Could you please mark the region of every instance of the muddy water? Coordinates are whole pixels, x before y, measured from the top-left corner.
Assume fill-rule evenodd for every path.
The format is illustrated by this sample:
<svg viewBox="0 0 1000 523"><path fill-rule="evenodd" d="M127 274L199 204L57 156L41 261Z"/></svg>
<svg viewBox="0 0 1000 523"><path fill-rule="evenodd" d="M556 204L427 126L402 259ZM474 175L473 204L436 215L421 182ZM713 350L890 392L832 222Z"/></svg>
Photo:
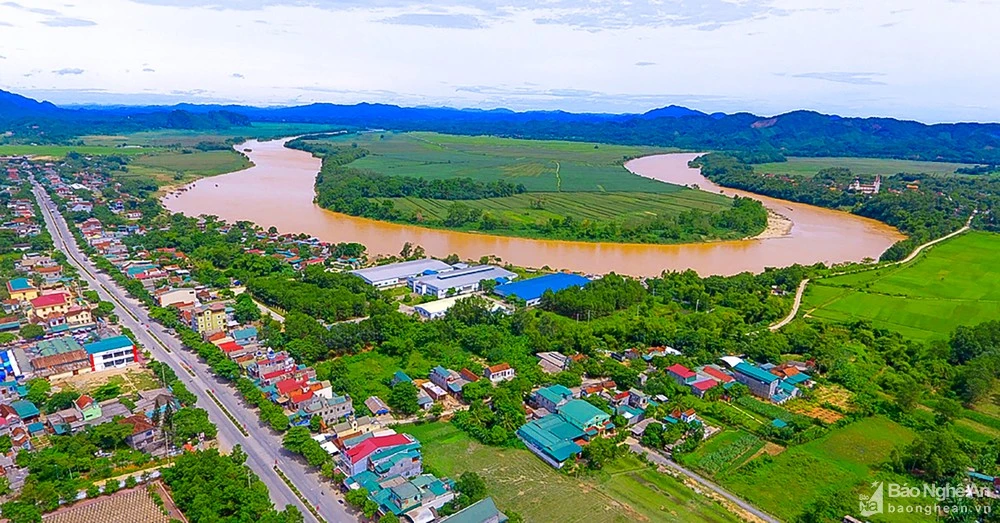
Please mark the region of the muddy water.
<svg viewBox="0 0 1000 523"><path fill-rule="evenodd" d="M215 215L227 221L250 220L266 228L273 225L283 232L303 232L329 242L358 242L366 245L370 254L397 254L404 242L423 246L430 255L443 256L456 252L462 259L492 254L516 265L565 269L590 273L615 272L634 275L657 275L664 270L694 269L701 275L717 274L726 275L797 263L857 261L869 256L875 258L902 236L896 230L881 223L840 212L753 195L771 209L794 222L789 233L773 238L677 245L606 244L522 239L445 231L375 221L326 211L313 203L313 183L321 161L304 152L282 147L285 141L249 142L236 147L252 158L254 168L200 180L162 200L169 210L190 215ZM696 154L686 153L646 157L629 162L626 167L636 174L666 182L698 185L700 189L729 194L749 194L717 187L686 164Z"/></svg>

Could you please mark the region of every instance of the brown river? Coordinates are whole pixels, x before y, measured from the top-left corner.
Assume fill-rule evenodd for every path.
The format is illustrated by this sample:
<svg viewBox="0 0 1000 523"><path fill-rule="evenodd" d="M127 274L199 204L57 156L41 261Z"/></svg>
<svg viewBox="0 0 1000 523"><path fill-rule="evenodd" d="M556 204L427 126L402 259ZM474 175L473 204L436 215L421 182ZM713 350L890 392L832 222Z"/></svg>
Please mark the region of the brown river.
<svg viewBox="0 0 1000 523"><path fill-rule="evenodd" d="M453 253L470 260L491 254L518 266L562 269L597 274L612 272L641 276L659 275L661 271L693 269L702 275L727 275L801 263L859 261L867 257L876 258L888 247L903 237L897 230L879 222L846 213L720 188L686 165L697 153L681 153L646 157L629 162L625 167L635 174L665 182L687 185L696 184L700 189L732 195L751 196L782 217L762 237L745 240L674 245L620 244L535 240L446 231L370 220L327 211L313 203L315 178L321 162L308 153L283 147L285 140L263 142L251 141L236 147L247 154L256 166L245 170L203 179L164 197L163 203L169 210L190 215L214 215L227 221L248 220L264 227L274 226L281 232L306 233L328 242L358 242L367 246L370 255L398 253L405 242L423 246L429 255L441 257Z"/></svg>

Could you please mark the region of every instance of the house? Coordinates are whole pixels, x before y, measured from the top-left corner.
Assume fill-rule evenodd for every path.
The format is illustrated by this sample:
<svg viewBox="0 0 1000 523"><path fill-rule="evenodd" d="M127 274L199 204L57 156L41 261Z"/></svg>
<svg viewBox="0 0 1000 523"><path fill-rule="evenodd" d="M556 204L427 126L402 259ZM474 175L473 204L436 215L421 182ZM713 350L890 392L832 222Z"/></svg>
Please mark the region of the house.
<svg viewBox="0 0 1000 523"><path fill-rule="evenodd" d="M258 331L256 327L251 326L246 328L234 330L231 336L238 345L244 346L257 343L258 339Z"/></svg>
<svg viewBox="0 0 1000 523"><path fill-rule="evenodd" d="M533 306L539 303L543 294L548 291L555 292L572 287L582 287L591 281L587 278L575 274L561 273L555 273L497 286L493 292L505 298L516 297L525 301L527 306Z"/></svg>
<svg viewBox="0 0 1000 523"><path fill-rule="evenodd" d="M783 382L796 386L800 386L811 387L813 383L811 376L801 371L798 367L786 363L770 368L769 372L782 379Z"/></svg>
<svg viewBox="0 0 1000 523"><path fill-rule="evenodd" d="M507 362L495 365L484 368L484 376L492 382L497 383L513 379L515 376L515 371Z"/></svg>
<svg viewBox="0 0 1000 523"><path fill-rule="evenodd" d="M39 291L31 283L27 278L15 278L6 282L7 289L10 299L16 300L19 302L29 301L39 296Z"/></svg>
<svg viewBox="0 0 1000 523"><path fill-rule="evenodd" d="M132 449L143 452L152 453L158 448L164 445L163 434L159 427L155 426L144 414L136 414L117 421L120 424L132 426L132 431L130 435L126 436L126 442Z"/></svg>
<svg viewBox="0 0 1000 523"><path fill-rule="evenodd" d="M139 360L138 348L129 338L123 335L101 340L96 342L85 344L84 348L90 357L92 371L101 371L110 368L120 368Z"/></svg>
<svg viewBox="0 0 1000 523"><path fill-rule="evenodd" d="M428 258L379 266L363 269L354 270L349 272L360 277L367 283L378 288L387 288L405 284L412 277L439 273L453 270L453 267L444 262Z"/></svg>
<svg viewBox="0 0 1000 523"><path fill-rule="evenodd" d="M371 396L365 400L364 405L370 410L372 414L377 416L379 415L388 414L390 411L389 407L381 399L376 396Z"/></svg>
<svg viewBox="0 0 1000 523"><path fill-rule="evenodd" d="M417 440L412 443L377 450L370 455L368 469L380 478L396 476L407 478L411 478L422 473L422 456L420 450L420 444Z"/></svg>
<svg viewBox="0 0 1000 523"><path fill-rule="evenodd" d="M507 282L518 276L514 273L499 267L487 265L482 265L412 278L408 280L413 291L422 295L428 295L443 298L447 296L466 294L480 290L480 282L484 280L491 280L499 282Z"/></svg>
<svg viewBox="0 0 1000 523"><path fill-rule="evenodd" d="M331 392L329 396L317 394L311 400L300 406L305 418L310 419L317 414L323 421L325 425L331 426L348 416L352 415L354 411L352 398L348 395L336 395Z"/></svg>
<svg viewBox="0 0 1000 523"><path fill-rule="evenodd" d="M92 325L94 324L93 317L91 310L87 308L79 306L72 306L64 315L68 328L72 330Z"/></svg>
<svg viewBox="0 0 1000 523"><path fill-rule="evenodd" d="M430 474L422 474L409 480L400 476L389 477L379 480L373 475L364 474L351 478L352 484L349 488L365 488L369 493L369 498L378 505L378 513L383 516L392 514L402 521L426 523L437 519L436 511L455 498L454 482L448 479L440 479Z"/></svg>
<svg viewBox="0 0 1000 523"><path fill-rule="evenodd" d="M27 400L18 400L10 403L10 407L14 410L17 416L25 423L30 423L30 422L38 419L41 413L35 404Z"/></svg>
<svg viewBox="0 0 1000 523"><path fill-rule="evenodd" d="M704 397L705 393L712 388L720 384L713 379L704 379L695 382L690 385L692 393L693 393L700 398Z"/></svg>
<svg viewBox="0 0 1000 523"><path fill-rule="evenodd" d="M202 335L208 335L223 331L225 329L227 321L226 308L224 304L220 303L212 303L212 304L196 307L193 312L192 328Z"/></svg>
<svg viewBox="0 0 1000 523"><path fill-rule="evenodd" d="M74 401L74 406L79 414L81 419L85 422L100 418L102 415L102 411L100 406L94 399L87 395L82 395Z"/></svg>
<svg viewBox="0 0 1000 523"><path fill-rule="evenodd" d="M69 209L71 213L72 212L83 212L87 213L91 212L93 208L93 204L91 202L83 201L75 201Z"/></svg>
<svg viewBox="0 0 1000 523"><path fill-rule="evenodd" d="M538 407L545 409L549 412L556 412L558 408L570 401L573 397L572 391L564 386L557 384L548 387L540 388L531 395L531 402Z"/></svg>
<svg viewBox="0 0 1000 523"><path fill-rule="evenodd" d="M560 372L568 369L571 361L569 357L557 352L540 352L535 355L539 358L539 364L544 372L552 374Z"/></svg>
<svg viewBox="0 0 1000 523"><path fill-rule="evenodd" d="M472 504L453 514L442 519L440 523L507 523L508 517L499 510L491 497L487 497L477 502Z"/></svg>
<svg viewBox="0 0 1000 523"><path fill-rule="evenodd" d="M681 364L674 364L666 369L667 375L676 381L679 385L688 386L694 383L697 379L697 374Z"/></svg>
<svg viewBox="0 0 1000 523"><path fill-rule="evenodd" d="M699 372L722 384L722 385L726 387L730 384L735 382L735 378L731 375L725 372L720 368L714 365L707 365L699 369Z"/></svg>
<svg viewBox="0 0 1000 523"><path fill-rule="evenodd" d="M63 269L61 265L53 265L51 266L37 267L32 270L33 273L42 277L47 282L55 282L63 277Z"/></svg>
<svg viewBox="0 0 1000 523"><path fill-rule="evenodd" d="M556 468L561 468L566 461L579 455L582 450L581 444L609 428L614 427L610 423L610 416L583 400L572 400L559 407L558 412L527 423L518 429L517 435L526 446L548 464Z"/></svg>
<svg viewBox="0 0 1000 523"><path fill-rule="evenodd" d="M431 370L429 377L431 382L445 390L450 394L457 396L461 394L461 390L468 381L460 376L461 375L453 370L445 368L441 366L437 366Z"/></svg>
<svg viewBox="0 0 1000 523"><path fill-rule="evenodd" d="M347 440L341 440L341 444L337 445L343 450L339 456L338 465L346 475L352 476L368 469L371 455L380 449L387 449L403 445L413 444L417 441L407 434L392 434L377 436L370 433Z"/></svg>
<svg viewBox="0 0 1000 523"><path fill-rule="evenodd" d="M735 380L746 385L754 395L771 401L780 404L801 394L796 386L761 368L751 364L741 361L733 368Z"/></svg>
<svg viewBox="0 0 1000 523"><path fill-rule="evenodd" d="M166 289L155 294L157 300L161 307L166 307L173 304L182 303L191 303L196 301L196 291L192 288L175 288L171 289Z"/></svg>
<svg viewBox="0 0 1000 523"><path fill-rule="evenodd" d="M689 409L682 411L679 409L674 409L666 419L668 422L675 423L679 421L683 423L693 423L700 422L694 409Z"/></svg>
<svg viewBox="0 0 1000 523"><path fill-rule="evenodd" d="M428 320L443 318L451 308L459 301L468 297L459 295L440 299L416 305L414 307L415 312L422 318ZM491 312L495 312L504 310L502 305L491 300L487 300Z"/></svg>
<svg viewBox="0 0 1000 523"><path fill-rule="evenodd" d="M29 301L34 316L43 320L51 315L58 314L64 315L69 310L70 306L66 294L57 291L56 293L41 295Z"/></svg>
<svg viewBox="0 0 1000 523"><path fill-rule="evenodd" d="M401 370L397 370L394 374L389 386L394 387L398 384L404 382L411 383L414 381Z"/></svg>

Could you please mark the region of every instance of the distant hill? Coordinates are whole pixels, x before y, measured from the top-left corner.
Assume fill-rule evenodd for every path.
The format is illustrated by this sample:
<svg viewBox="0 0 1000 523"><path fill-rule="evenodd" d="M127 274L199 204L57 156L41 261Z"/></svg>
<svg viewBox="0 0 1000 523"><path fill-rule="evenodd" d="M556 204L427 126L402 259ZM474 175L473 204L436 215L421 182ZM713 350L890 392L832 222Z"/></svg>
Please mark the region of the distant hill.
<svg viewBox="0 0 1000 523"><path fill-rule="evenodd" d="M366 129L380 128L404 131L420 130L469 135L485 134L534 139L557 139L621 144L669 146L693 150L715 150L739 152L748 161L779 161L786 156L839 156L895 158L936 161L1000 164L1000 124L959 123L929 125L918 122L885 118L848 118L809 111L795 111L771 117L746 113L712 114L674 105L639 114L572 113L560 111L537 111L517 112L505 109L484 110L431 107L403 107L386 104L361 103L350 105L319 103L300 106L263 108L237 105L118 106L68 110L0 90L0 124L35 124L63 129L48 136L72 136L72 132L96 127L119 132L142 128L220 128L248 125L250 121L316 123Z"/></svg>

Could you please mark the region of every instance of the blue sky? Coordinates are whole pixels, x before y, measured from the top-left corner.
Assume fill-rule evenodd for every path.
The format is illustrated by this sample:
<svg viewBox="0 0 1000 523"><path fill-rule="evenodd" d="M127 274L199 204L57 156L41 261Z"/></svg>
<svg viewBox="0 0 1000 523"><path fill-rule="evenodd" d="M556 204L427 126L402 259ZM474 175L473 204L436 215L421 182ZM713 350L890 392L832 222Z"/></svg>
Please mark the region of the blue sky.
<svg viewBox="0 0 1000 523"><path fill-rule="evenodd" d="M262 105L374 102L465 107L617 112L639 112L673 103L702 110L774 114L800 108L856 116L891 116L929 121L1000 121L1000 103L994 93L1000 74L994 67L996 46L994 22L1000 18L1000 2L989 0L896 0L823 2L803 0L512 0L501 1L333 0L51 0L0 1L0 87L60 103L130 103L229 102Z"/></svg>

